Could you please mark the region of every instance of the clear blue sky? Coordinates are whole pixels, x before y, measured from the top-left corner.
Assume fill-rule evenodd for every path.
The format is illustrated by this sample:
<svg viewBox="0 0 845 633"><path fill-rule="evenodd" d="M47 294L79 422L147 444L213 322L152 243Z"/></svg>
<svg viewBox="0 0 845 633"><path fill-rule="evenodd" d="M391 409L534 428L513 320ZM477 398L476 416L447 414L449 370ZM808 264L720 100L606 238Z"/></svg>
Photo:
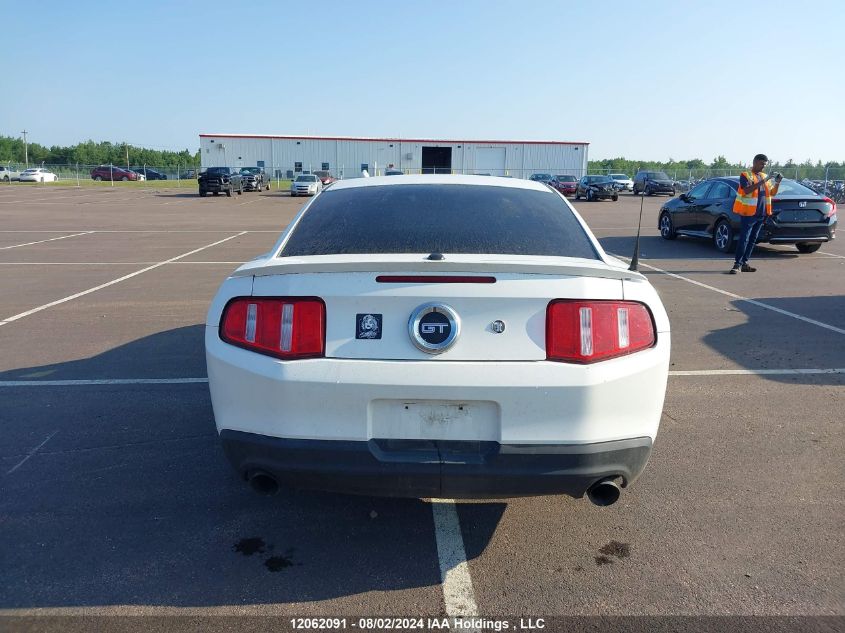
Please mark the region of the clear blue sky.
<svg viewBox="0 0 845 633"><path fill-rule="evenodd" d="M35 143L65 145L88 139L122 141L158 148L196 149L200 132L221 132L459 138L583 140L591 142L590 158L681 159L699 157L709 161L719 154L744 162L761 150L776 159L845 160L845 84L842 80L845 2L825 2L526 2L279 2L153 1L105 5L100 2L49 2L32 11L15 11L21 3L2 0L4 66L0 74L0 134L17 135L26 127ZM759 17L743 30L737 22Z"/></svg>

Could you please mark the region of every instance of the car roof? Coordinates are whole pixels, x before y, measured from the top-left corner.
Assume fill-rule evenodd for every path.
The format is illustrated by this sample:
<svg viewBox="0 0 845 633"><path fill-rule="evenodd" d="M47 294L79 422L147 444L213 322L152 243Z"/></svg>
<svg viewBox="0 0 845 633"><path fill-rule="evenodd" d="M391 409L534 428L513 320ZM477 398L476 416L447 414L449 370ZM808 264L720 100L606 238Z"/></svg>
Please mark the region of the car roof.
<svg viewBox="0 0 845 633"><path fill-rule="evenodd" d="M348 188L379 186L394 186L406 184L420 184L443 185L450 184L484 186L493 186L506 187L514 189L526 189L544 192L553 193L546 185L531 180L490 176L435 174L408 175L385 177L356 178L338 181L332 185L331 190L335 191Z"/></svg>

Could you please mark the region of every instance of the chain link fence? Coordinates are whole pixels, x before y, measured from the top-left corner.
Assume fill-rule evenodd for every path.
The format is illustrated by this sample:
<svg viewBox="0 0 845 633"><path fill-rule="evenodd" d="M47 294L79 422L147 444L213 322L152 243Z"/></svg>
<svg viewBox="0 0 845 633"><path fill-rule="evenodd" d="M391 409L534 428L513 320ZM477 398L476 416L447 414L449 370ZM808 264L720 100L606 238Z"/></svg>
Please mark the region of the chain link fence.
<svg viewBox="0 0 845 633"><path fill-rule="evenodd" d="M196 178L202 169L197 165L191 164L168 166L133 165L129 167L117 165L42 164L29 166L45 170L44 184L58 184L68 186L127 186L157 188L197 188ZM416 169L374 166L366 172L372 176L407 174L456 174L498 176L527 179L537 175L549 175L553 177L570 176L578 179L586 175L622 175L634 179L635 173L628 173L610 168L584 170L568 168L539 168L519 170L465 170L435 167L415 168ZM786 177L797 181L820 194L831 198L838 203L845 203L845 167L772 166L766 168L769 173L779 171ZM737 176L744 168L734 167L722 169L642 169L650 172L661 171L674 181L677 193L687 191L697 184L710 178ZM264 169L268 180L274 190L287 190L290 180L301 174L320 172L315 165L313 170L296 171L274 167ZM24 164L0 163L0 185L26 185L32 183L20 182L20 174L27 168ZM340 166L334 170L329 170L336 179L359 177L363 176L361 166L350 167ZM37 173L36 182L40 181L41 175Z"/></svg>

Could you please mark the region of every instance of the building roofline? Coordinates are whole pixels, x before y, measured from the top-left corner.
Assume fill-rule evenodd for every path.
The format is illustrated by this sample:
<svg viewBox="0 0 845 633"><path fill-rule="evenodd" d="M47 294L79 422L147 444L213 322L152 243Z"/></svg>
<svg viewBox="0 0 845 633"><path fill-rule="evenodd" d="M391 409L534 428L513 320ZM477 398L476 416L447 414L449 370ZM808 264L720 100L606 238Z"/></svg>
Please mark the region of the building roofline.
<svg viewBox="0 0 845 633"><path fill-rule="evenodd" d="M252 134L236 134L224 133L218 134L200 133L199 138L240 138L302 140L341 141L395 142L440 143L457 144L525 144L548 145L589 145L588 142L537 140L477 140L453 139L405 138L361 137L337 136L284 135Z"/></svg>

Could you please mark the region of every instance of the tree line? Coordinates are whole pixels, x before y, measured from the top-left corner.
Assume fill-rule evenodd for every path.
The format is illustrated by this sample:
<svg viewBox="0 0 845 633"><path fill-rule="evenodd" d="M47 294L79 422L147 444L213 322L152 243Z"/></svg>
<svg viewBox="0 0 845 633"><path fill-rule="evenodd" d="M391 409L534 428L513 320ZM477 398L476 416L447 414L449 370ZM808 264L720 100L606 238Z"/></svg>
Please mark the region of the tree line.
<svg viewBox="0 0 845 633"><path fill-rule="evenodd" d="M735 174L742 170L750 168L750 164L731 163L723 156L717 156L710 164L700 159L657 161L648 161L630 160L623 157L588 161L588 170L592 173L623 173L633 176L637 171L644 170L665 171L667 175L681 179L691 173L693 177L699 177L715 170L728 172ZM825 162L808 160L797 164L792 158L784 162L774 161L765 168L767 172L781 171L788 178L798 178L823 179L828 168L830 175L841 179L845 173L845 162Z"/></svg>
<svg viewBox="0 0 845 633"><path fill-rule="evenodd" d="M67 147L55 145L48 147L35 143L29 143L27 149L29 165L45 164L50 165L88 165L111 164L119 166L126 166L127 150L131 166L147 165L159 167L172 167L201 164L199 150L193 153L186 149L181 151L159 150L144 148L125 143L100 142L88 141ZM22 138L16 137L0 136L0 163L24 164L25 159L25 150Z"/></svg>

